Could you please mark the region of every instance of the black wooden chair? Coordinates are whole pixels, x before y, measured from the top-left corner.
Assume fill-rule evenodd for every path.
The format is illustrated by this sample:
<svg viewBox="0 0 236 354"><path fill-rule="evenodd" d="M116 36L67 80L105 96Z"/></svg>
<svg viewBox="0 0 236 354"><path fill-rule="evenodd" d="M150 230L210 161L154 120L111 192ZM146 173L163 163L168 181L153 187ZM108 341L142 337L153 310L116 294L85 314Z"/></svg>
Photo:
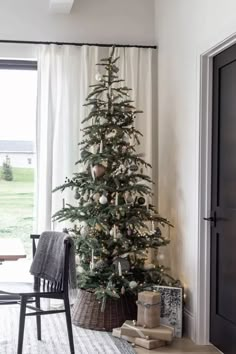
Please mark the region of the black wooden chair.
<svg viewBox="0 0 236 354"><path fill-rule="evenodd" d="M69 256L71 245L69 241L65 239L64 244L65 249L64 252L64 264L62 278L61 283L48 281L47 280L35 277L33 283L0 283L0 291L2 294L6 294L6 299L1 303L4 304L20 303L20 319L19 324L18 345L17 354L22 354L24 332L25 320L25 316L36 316L37 332L37 339L41 341L41 316L44 315L65 312L71 354L74 354L74 346L72 328L70 309L68 284L69 280ZM40 307L40 298L60 299L64 301L64 309L60 310L42 310ZM33 256L35 255L36 249L36 241L41 236L35 234L30 236L32 240ZM19 296L19 302L14 298L7 300L8 295L13 296ZM26 311L26 307L34 311L27 313ZM33 302L37 306L31 306Z"/></svg>

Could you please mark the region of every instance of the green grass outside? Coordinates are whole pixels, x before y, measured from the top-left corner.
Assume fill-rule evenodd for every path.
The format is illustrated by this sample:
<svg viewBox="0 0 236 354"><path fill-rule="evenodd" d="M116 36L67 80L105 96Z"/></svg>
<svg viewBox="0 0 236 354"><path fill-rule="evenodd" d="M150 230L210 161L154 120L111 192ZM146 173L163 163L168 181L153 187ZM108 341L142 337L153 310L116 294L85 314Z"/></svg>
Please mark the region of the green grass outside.
<svg viewBox="0 0 236 354"><path fill-rule="evenodd" d="M22 239L27 255L31 255L31 242L29 236L32 231L33 224L34 190L34 170L26 168L13 168L13 181L5 181L0 178L0 238L18 238ZM0 177L1 175L1 168L0 170Z"/></svg>

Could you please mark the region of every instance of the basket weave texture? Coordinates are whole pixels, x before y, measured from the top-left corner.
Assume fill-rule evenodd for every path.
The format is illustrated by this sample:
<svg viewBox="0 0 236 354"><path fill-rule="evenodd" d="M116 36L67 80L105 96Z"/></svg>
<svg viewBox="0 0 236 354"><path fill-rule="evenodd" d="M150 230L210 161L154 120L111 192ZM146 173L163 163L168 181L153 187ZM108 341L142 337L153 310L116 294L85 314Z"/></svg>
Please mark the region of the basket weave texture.
<svg viewBox="0 0 236 354"><path fill-rule="evenodd" d="M120 327L126 320L137 320L137 312L136 297L133 295L128 293L120 296L120 299L107 298L106 303L105 309L102 313L101 308L101 303L98 302L94 293L84 290L80 289L75 303L72 310L72 322L74 325L89 329L95 330L106 331L110 331L114 328Z"/></svg>

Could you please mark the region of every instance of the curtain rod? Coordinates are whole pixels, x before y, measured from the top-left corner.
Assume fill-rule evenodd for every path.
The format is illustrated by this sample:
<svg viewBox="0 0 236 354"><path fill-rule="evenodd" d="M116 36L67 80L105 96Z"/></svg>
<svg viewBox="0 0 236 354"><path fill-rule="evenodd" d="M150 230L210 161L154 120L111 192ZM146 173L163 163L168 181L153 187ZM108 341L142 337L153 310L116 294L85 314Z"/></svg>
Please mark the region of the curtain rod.
<svg viewBox="0 0 236 354"><path fill-rule="evenodd" d="M116 47L129 47L153 49L157 49L157 46L153 45L154 46L138 45L130 45L112 44L108 44L88 43L79 43L67 42L47 41L33 41L13 40L1 40L0 38L0 43L6 43L25 44L43 44L48 45L52 44L59 45L66 45L81 46L85 45L89 46L108 47L112 47L113 45Z"/></svg>

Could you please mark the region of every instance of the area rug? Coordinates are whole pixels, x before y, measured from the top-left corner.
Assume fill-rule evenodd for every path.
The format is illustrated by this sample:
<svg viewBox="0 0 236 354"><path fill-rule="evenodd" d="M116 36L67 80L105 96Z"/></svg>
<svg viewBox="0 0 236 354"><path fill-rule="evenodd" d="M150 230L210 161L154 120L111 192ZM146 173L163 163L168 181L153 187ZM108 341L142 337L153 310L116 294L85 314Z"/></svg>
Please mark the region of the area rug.
<svg viewBox="0 0 236 354"><path fill-rule="evenodd" d="M24 343L23 354L70 354L65 317L64 313L41 317L42 325L42 341L37 341L36 328L36 319L31 317L27 317L25 323ZM134 354L133 348L125 341L112 337L110 333L88 330L73 326L74 342L76 354ZM13 306L0 306L0 354L16 354L17 348L19 313L19 307Z"/></svg>

